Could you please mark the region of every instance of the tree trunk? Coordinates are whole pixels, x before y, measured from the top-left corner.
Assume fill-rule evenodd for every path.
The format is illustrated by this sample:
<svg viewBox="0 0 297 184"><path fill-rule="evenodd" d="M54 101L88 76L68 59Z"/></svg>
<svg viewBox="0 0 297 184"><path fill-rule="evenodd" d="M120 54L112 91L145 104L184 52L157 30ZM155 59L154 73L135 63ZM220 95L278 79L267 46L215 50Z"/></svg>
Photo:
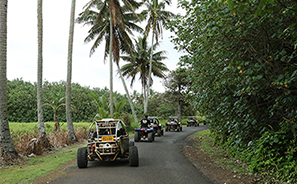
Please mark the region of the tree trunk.
<svg viewBox="0 0 297 184"><path fill-rule="evenodd" d="M131 109L134 119L135 122L139 122L138 121L134 108L132 101L130 97L130 95L126 85L124 79L120 70L120 69L119 65L117 65L120 76L121 79L124 86L124 88L126 92L127 96Z"/></svg>
<svg viewBox="0 0 297 184"><path fill-rule="evenodd" d="M109 51L110 67L110 117L113 118L113 112L114 114L113 109L113 70L112 53L113 34L112 19L112 10L110 7L110 40Z"/></svg>
<svg viewBox="0 0 297 184"><path fill-rule="evenodd" d="M66 93L66 110L67 126L69 139L73 141L77 141L77 137L76 139L73 123L72 121L71 110L71 87L72 67L72 62L73 42L74 28L75 8L76 0L72 0L71 10L70 21L69 37L68 50L68 55L67 74Z"/></svg>
<svg viewBox="0 0 297 184"><path fill-rule="evenodd" d="M58 110L54 109L54 130L52 131L56 132L60 130L59 119L58 121L57 112L56 111Z"/></svg>
<svg viewBox="0 0 297 184"><path fill-rule="evenodd" d="M148 105L148 101L150 94L150 87L151 81L152 65L152 59L153 53L154 39L154 35L155 31L153 29L152 39L152 43L150 57L149 71L149 75L147 89L147 97L146 101L145 105L146 103L146 108L144 109L147 109Z"/></svg>
<svg viewBox="0 0 297 184"><path fill-rule="evenodd" d="M18 154L16 150L12 141L9 126L7 112L7 79L6 75L7 73L6 69L7 65L7 4L7 0L0 0L0 134L1 156L4 162L10 161L12 157L12 159L18 158Z"/></svg>
<svg viewBox="0 0 297 184"><path fill-rule="evenodd" d="M42 80L43 60L42 56L43 38L43 27L42 8L42 0L38 0L37 14L38 18L38 58L37 81L37 102L38 118L39 136L42 142L44 148L51 147L47 138L44 124L42 104Z"/></svg>
<svg viewBox="0 0 297 184"><path fill-rule="evenodd" d="M178 104L178 116L180 122L181 120L181 108L182 100L179 99Z"/></svg>
<svg viewBox="0 0 297 184"><path fill-rule="evenodd" d="M147 104L146 106L147 100L146 87L145 83L144 82L144 78L143 81L143 88L144 102L144 114L148 113L147 112Z"/></svg>
<svg viewBox="0 0 297 184"><path fill-rule="evenodd" d="M178 85L179 98L178 99L178 117L180 122L181 120L181 110L182 106L181 108L182 100L180 99L182 95L181 94L181 85Z"/></svg>

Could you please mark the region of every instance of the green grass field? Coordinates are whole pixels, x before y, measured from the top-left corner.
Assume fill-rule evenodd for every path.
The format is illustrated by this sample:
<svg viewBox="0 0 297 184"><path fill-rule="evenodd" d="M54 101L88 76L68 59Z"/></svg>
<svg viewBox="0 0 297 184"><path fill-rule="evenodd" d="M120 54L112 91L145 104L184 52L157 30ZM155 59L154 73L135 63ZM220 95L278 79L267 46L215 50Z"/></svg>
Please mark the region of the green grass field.
<svg viewBox="0 0 297 184"><path fill-rule="evenodd" d="M11 132L26 133L31 133L35 131L38 131L38 123L36 122L28 123L24 123L10 122L9 124L10 130ZM87 122L81 122L77 123L73 122L74 128L86 128L88 129L91 123ZM52 132L54 128L54 122L45 122L45 127L47 132ZM63 131L63 129L67 130L67 123L64 122L60 122L60 127Z"/></svg>

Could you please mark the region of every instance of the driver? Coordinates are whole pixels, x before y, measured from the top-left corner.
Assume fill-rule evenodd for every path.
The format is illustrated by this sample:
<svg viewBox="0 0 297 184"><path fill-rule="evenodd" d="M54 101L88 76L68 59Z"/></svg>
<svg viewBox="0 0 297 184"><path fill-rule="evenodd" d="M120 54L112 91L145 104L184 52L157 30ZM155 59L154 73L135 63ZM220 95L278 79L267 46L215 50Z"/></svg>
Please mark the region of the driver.
<svg viewBox="0 0 297 184"><path fill-rule="evenodd" d="M146 114L142 120L141 120L139 124L141 125L141 128L148 128L148 127L150 123L149 119L148 121L148 117Z"/></svg>

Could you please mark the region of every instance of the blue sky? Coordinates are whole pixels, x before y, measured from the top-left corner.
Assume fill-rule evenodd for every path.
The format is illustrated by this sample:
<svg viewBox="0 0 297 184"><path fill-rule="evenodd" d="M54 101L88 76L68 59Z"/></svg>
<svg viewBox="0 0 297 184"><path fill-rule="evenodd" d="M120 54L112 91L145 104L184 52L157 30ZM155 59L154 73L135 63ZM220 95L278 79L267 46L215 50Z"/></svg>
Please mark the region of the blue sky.
<svg viewBox="0 0 297 184"><path fill-rule="evenodd" d="M31 1L9 0L8 5L8 26L7 61L7 77L9 81L21 77L24 81L37 82L37 0ZM69 25L71 0L44 0L43 3L43 57L43 79L51 82L54 81L58 82L62 80L66 81L67 73L67 59L68 45ZM74 39L72 82L78 83L83 86L104 88L105 87L109 88L109 67L108 60L105 65L103 60L104 42L90 58L88 53L93 43L85 44L84 41L89 27L85 27L81 24L75 24ZM179 58L182 54L173 49L174 45L170 42L169 37L172 33L164 30L163 40L158 50L166 50L168 59L163 61L171 71L176 69ZM114 65L114 83L113 90L123 94L125 93L122 83L118 75L116 75L116 65ZM160 92L165 91L161 80L154 78L153 90ZM83 7L89 0L77 0L76 5L76 17L81 12ZM141 93L141 86L140 81L135 81L133 88L128 87L131 94L134 89ZM176 2L166 9L175 13L183 11L176 8ZM126 80L127 86L131 86L129 80ZM126 62L121 62L121 66Z"/></svg>

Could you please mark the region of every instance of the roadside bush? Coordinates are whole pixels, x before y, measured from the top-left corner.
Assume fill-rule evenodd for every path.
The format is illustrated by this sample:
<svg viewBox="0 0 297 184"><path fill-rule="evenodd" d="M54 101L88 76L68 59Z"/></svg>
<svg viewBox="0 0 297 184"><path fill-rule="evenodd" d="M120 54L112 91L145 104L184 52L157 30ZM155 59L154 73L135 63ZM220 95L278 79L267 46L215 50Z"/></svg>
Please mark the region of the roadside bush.
<svg viewBox="0 0 297 184"><path fill-rule="evenodd" d="M126 126L129 128L131 127L132 122L134 122L134 119L132 115L130 114L124 113L121 117Z"/></svg>
<svg viewBox="0 0 297 184"><path fill-rule="evenodd" d="M251 141L246 145L235 145L236 139L230 138L222 145L222 148L226 149L228 153L236 158L248 163L250 168L251 172L255 173L259 173L265 176L271 176L276 179L284 181L297 182L297 149L296 132L297 128L296 124L286 122L282 122L281 125L282 129L278 131L271 130L267 131L257 140Z"/></svg>
<svg viewBox="0 0 297 184"><path fill-rule="evenodd" d="M297 3L293 1L252 1L248 0L242 1L200 1L196 0L190 1L182 0L178 2L188 13L184 16L179 16L168 25L177 34L173 40L177 48L188 53L180 58L180 66L188 70L188 79L192 81L191 90L187 97L189 101L193 101L197 109L205 115L210 122L211 130L217 144L222 145L230 152L240 157L241 154L250 158L252 171L269 171L278 178L294 180L296 173L296 147L292 146L296 143L296 135L292 130L296 132L297 106L297 67L297 26L296 22L297 16Z"/></svg>

